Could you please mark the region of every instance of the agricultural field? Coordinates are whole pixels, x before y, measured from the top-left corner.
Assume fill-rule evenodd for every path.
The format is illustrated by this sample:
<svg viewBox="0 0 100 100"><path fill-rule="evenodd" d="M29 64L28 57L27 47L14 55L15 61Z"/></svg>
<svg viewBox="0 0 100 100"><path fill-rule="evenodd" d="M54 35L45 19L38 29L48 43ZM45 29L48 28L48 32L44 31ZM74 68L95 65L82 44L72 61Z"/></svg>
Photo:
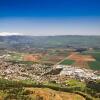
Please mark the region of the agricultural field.
<svg viewBox="0 0 100 100"><path fill-rule="evenodd" d="M42 57L41 62L42 62L46 63L44 62L48 63L55 64L59 62L63 59L67 57L69 54L69 52L68 51L60 50L62 51L58 50L52 50L50 51L45 55Z"/></svg>
<svg viewBox="0 0 100 100"><path fill-rule="evenodd" d="M9 53L7 59L13 61L22 61L23 60L23 56L26 54L20 53Z"/></svg>
<svg viewBox="0 0 100 100"><path fill-rule="evenodd" d="M34 63L35 62L45 64L55 64L63 59L69 55L69 52L62 50L63 51L52 49L54 50L48 50L46 54L41 53L37 53L38 56L36 57L35 55L37 54L32 53L34 54L24 53L9 53L8 58L7 56L8 61L18 62L21 63L21 62L24 63L29 63L29 64L33 62Z"/></svg>
<svg viewBox="0 0 100 100"><path fill-rule="evenodd" d="M64 56L51 55L47 55L43 57L41 61L42 62L43 62L46 63L44 62L55 64L65 58L64 57Z"/></svg>
<svg viewBox="0 0 100 100"><path fill-rule="evenodd" d="M100 51L97 51L91 52L86 51L81 53L69 55L67 58L68 59L66 59L59 64L66 65L73 65L77 67L77 66L81 67L88 68L95 70L100 70Z"/></svg>
<svg viewBox="0 0 100 100"><path fill-rule="evenodd" d="M38 64L39 63L45 64L49 64L53 65L56 64L61 61L62 61L60 64L65 65L71 65L75 64L76 66L80 63L81 66L82 64L82 67L87 66L85 65L89 66L85 68L90 68L94 70L100 70L100 52L99 50L93 51L89 52L91 51L86 51L78 54L77 56L77 54L70 57L71 54L69 54L71 53L63 50L62 51L53 49L54 50L47 50L49 51L45 54L40 54L42 55L38 61L36 58ZM24 61L24 57L27 55L29 55L26 53L27 54L23 53L12 53L8 55L11 55L7 58L11 61L21 63L29 64L33 64L36 62L32 61ZM64 58L68 58L67 57L69 56L69 58L67 59ZM35 55L33 54L29 54L30 55ZM83 59L85 61L80 60ZM65 59L64 61L61 60ZM77 62L77 64L74 63ZM77 60L78 58L79 60Z"/></svg>
<svg viewBox="0 0 100 100"><path fill-rule="evenodd" d="M59 64L66 65L70 65L74 64L75 61L66 59L67 60L65 60Z"/></svg>
<svg viewBox="0 0 100 100"><path fill-rule="evenodd" d="M88 55L89 54L93 56L96 60L92 62L88 62L89 65L91 69L96 70L100 70L100 51L95 51L91 52L84 52L81 54Z"/></svg>

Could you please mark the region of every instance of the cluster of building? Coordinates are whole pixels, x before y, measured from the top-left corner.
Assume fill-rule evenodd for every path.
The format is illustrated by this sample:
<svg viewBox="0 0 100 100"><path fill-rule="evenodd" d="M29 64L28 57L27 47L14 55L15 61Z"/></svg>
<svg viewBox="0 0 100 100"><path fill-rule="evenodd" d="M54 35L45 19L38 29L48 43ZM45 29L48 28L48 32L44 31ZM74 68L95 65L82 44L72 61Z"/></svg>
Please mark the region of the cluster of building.
<svg viewBox="0 0 100 100"><path fill-rule="evenodd" d="M95 71L94 71L90 69L81 68L69 66L70 65L57 65L56 67L57 69L62 68L62 71L60 73L61 76L64 75L72 77L77 78L81 80L91 79L94 80L99 80L100 79L100 75L96 75Z"/></svg>
<svg viewBox="0 0 100 100"><path fill-rule="evenodd" d="M99 73L90 69L75 67L67 65L57 65L54 67L55 66L50 66L43 64L34 64L30 65L18 63L8 62L4 60L5 56L6 55L1 56L0 61L0 78L15 80L31 80L40 82L49 81L54 81L58 83L60 82L60 83L65 81L69 78L74 78L78 79L82 81L87 80L100 80L100 75L99 75L95 73ZM40 59L40 56L36 55L28 55L27 57L26 55L25 61L30 60L35 60ZM6 57L8 57L7 55Z"/></svg>
<svg viewBox="0 0 100 100"><path fill-rule="evenodd" d="M8 79L15 80L28 80L39 81L40 78L43 73L48 71L52 68L50 66L39 64L28 65L24 64L18 64L16 63L14 64L11 62L0 61L0 78Z"/></svg>

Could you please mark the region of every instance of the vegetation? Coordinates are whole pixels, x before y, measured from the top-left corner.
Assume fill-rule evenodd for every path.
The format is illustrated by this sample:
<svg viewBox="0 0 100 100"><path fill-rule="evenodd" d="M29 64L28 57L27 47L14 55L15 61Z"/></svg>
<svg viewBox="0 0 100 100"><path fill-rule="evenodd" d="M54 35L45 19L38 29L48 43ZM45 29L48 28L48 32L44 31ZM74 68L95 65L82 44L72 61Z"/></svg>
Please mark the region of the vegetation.
<svg viewBox="0 0 100 100"><path fill-rule="evenodd" d="M33 100L28 96L30 95L25 95L24 93L25 91L24 86L25 85L19 82L13 81L9 81L4 79L0 79L0 95L2 99L3 100Z"/></svg>
<svg viewBox="0 0 100 100"><path fill-rule="evenodd" d="M91 68L91 69L96 70L100 70L100 61L96 61L92 62L88 62L88 63Z"/></svg>
<svg viewBox="0 0 100 100"><path fill-rule="evenodd" d="M75 62L72 60L65 60L59 64L66 65L71 65Z"/></svg>
<svg viewBox="0 0 100 100"><path fill-rule="evenodd" d="M25 90L25 88L30 87L30 88L32 87L45 88L49 88L54 90L67 92L80 94L81 95L86 98L88 98L85 100L91 100L93 99L92 95L93 96L96 98L100 98L100 81L93 82L89 82L86 84L83 82L81 82L77 80L72 79L65 82L66 86L63 87L62 85L55 83L47 83L49 82L41 83L42 84L34 82L29 80L23 81L9 81L4 79L0 79L0 95L3 99L4 97L4 100L9 100L13 99L18 100L35 100L30 97L31 91Z"/></svg>
<svg viewBox="0 0 100 100"><path fill-rule="evenodd" d="M97 61L88 62L89 65L91 69L96 70L100 70L100 51L99 50L97 51L98 50L91 52L86 51L88 52L83 52L82 54L88 55L89 54L93 56L96 60Z"/></svg>
<svg viewBox="0 0 100 100"><path fill-rule="evenodd" d="M30 97L31 91L27 90L24 89L27 87L45 87L46 86L50 88L50 86L54 88L55 90L55 86L57 89L56 85L54 86L55 85L48 85L44 84L46 85L37 84L34 82L26 80L26 82L24 81L19 81L21 82L17 81L19 82L14 81L10 81L3 79L1 79L0 82L0 95L2 98L2 100L14 100L12 99L17 100L37 100L35 99L31 99L36 97L31 96L33 97Z"/></svg>
<svg viewBox="0 0 100 100"><path fill-rule="evenodd" d="M30 97L31 92L30 91L26 91L25 88L29 87L32 88L30 87L34 88L32 87L45 88L50 88L58 91L62 91L66 92L75 93L79 94L85 97L85 98L89 98L86 100L93 100L90 98L94 98L91 96L94 96L96 98L100 98L100 81L93 82L89 82L86 84L83 82L77 81L79 80L74 80L74 79L66 81L65 84L66 86L63 87L62 85L52 82L50 83L45 82L47 83L39 83L33 82L29 80L23 81L9 81L4 79L0 79L0 97L4 98L4 100L13 100L11 99L20 100L35 100Z"/></svg>
<svg viewBox="0 0 100 100"><path fill-rule="evenodd" d="M86 84L84 82L80 82L79 80L70 79L66 81L66 85L70 87L74 87L72 88L76 87L74 88L80 88L81 92L82 90L83 92L86 87Z"/></svg>
<svg viewBox="0 0 100 100"><path fill-rule="evenodd" d="M94 55L92 56L97 60L93 62L89 62L90 67L95 70L100 70L100 53L93 53L90 55Z"/></svg>
<svg viewBox="0 0 100 100"><path fill-rule="evenodd" d="M22 54L20 53L9 53L10 57L9 55L9 60L21 61L22 59Z"/></svg>

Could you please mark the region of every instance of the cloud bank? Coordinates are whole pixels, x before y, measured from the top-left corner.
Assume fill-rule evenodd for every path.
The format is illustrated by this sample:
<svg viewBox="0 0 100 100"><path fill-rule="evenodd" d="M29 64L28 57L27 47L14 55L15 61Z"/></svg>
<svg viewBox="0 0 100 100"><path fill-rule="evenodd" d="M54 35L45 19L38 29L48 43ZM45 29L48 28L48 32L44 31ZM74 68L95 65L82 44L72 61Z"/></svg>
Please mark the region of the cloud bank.
<svg viewBox="0 0 100 100"><path fill-rule="evenodd" d="M21 33L16 33L4 32L0 32L0 36L6 36L17 35L24 35Z"/></svg>

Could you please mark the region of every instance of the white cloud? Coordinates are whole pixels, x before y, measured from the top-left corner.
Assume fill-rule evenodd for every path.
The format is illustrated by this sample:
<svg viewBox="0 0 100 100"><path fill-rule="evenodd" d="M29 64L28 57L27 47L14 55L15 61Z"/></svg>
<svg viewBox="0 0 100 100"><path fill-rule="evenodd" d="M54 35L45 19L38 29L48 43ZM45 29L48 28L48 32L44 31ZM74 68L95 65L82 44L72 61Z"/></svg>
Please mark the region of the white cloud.
<svg viewBox="0 0 100 100"><path fill-rule="evenodd" d="M17 35L24 35L21 33L16 33L4 32L0 32L0 36L6 36Z"/></svg>

